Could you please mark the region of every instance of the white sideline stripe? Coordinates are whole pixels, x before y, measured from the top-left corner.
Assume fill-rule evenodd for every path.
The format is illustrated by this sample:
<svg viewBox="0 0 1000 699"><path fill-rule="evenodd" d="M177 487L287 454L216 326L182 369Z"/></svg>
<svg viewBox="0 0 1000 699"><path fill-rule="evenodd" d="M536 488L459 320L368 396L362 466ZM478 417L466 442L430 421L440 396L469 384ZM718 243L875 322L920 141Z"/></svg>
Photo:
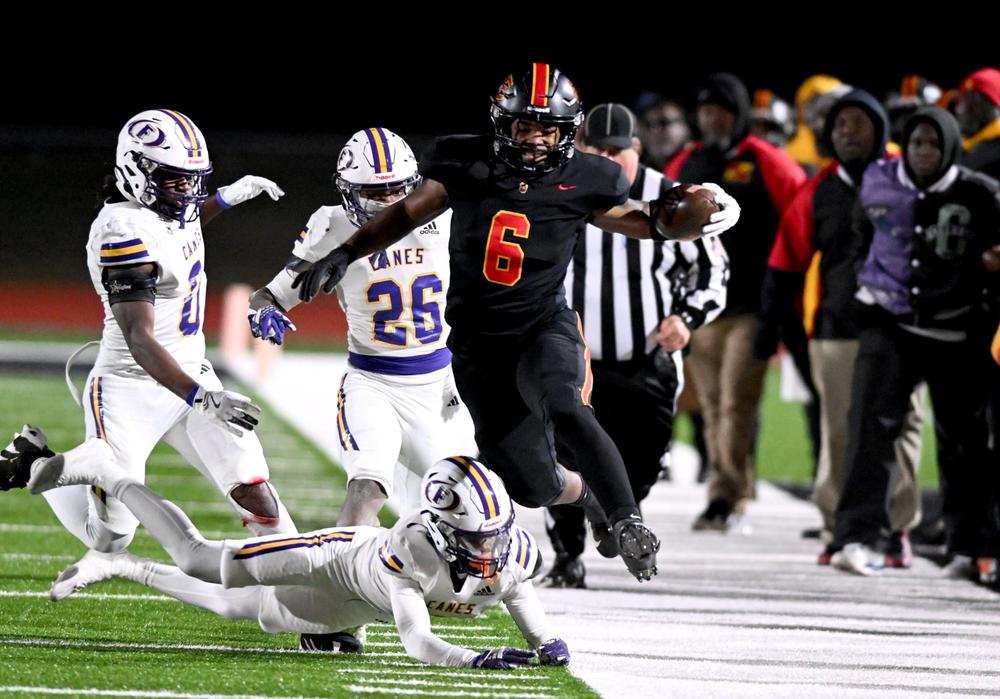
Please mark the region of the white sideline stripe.
<svg viewBox="0 0 1000 699"><path fill-rule="evenodd" d="M161 595L143 594L86 593L82 592L73 594L69 599L119 600L159 601L172 602L179 601L170 597ZM49 591L40 592L36 591L0 591L0 597L49 598Z"/></svg>
<svg viewBox="0 0 1000 699"><path fill-rule="evenodd" d="M467 635L445 634L436 634L439 638L446 639L452 639L470 641L506 641L507 636L483 635ZM375 647L381 647L400 646L402 641L370 641L364 645Z"/></svg>
<svg viewBox="0 0 1000 699"><path fill-rule="evenodd" d="M173 699L320 699L298 696L264 695L191 693L177 692L165 690L123 690L92 688L61 688L30 686L0 686L0 693L17 694L72 695L127 697L143 697Z"/></svg>
<svg viewBox="0 0 1000 699"><path fill-rule="evenodd" d="M12 524L0 523L0 532L15 532L60 533L58 532L69 533L63 527L54 525L38 525Z"/></svg>
<svg viewBox="0 0 1000 699"><path fill-rule="evenodd" d="M53 555L45 554L23 553L0 553L0 558L7 560L11 559L16 560L30 560L53 561L71 561L76 560L76 557L71 555Z"/></svg>
<svg viewBox="0 0 1000 699"><path fill-rule="evenodd" d="M410 695L427 694L426 690L412 689L397 686L377 687L369 687L357 685L348 685L347 689L352 692L368 694L375 693L383 694L392 693L399 695ZM478 691L471 692L465 691L450 692L435 690L433 696L482 697L484 688L481 684ZM554 699L553 695L538 693L505 693L503 696L518 699Z"/></svg>
<svg viewBox="0 0 1000 699"><path fill-rule="evenodd" d="M185 644L131 643L117 642L93 642L69 640L43 639L0 639L0 646L19 646L91 649L170 650L217 651L226 652L241 652L263 654L306 654L311 652L293 648L242 647L219 645Z"/></svg>
<svg viewBox="0 0 1000 699"><path fill-rule="evenodd" d="M487 624L454 625L440 624L432 624L432 629L436 631L441 630L473 631L478 630L495 631L497 627ZM395 624L376 623L365 625L369 629L375 628L392 630L394 633L396 628Z"/></svg>
<svg viewBox="0 0 1000 699"><path fill-rule="evenodd" d="M70 536L69 532L65 528L55 525L44 525L14 524L0 523L0 532L13 532L22 533L45 534L61 533ZM230 531L212 530L202 530L201 533L205 538L212 539L235 539L248 538L247 530L234 529ZM139 533L145 536L150 536L140 529Z"/></svg>
<svg viewBox="0 0 1000 699"><path fill-rule="evenodd" d="M429 687L437 687L441 686L461 688L479 688L481 697L486 678L482 676L484 671L480 669L479 682L456 682L454 678L450 679L443 677L435 680L407 679L396 679L389 677L365 677L363 681L377 685L407 686L416 687L422 686ZM490 691L509 689L529 690L533 688L506 684L505 681L510 678L504 675L501 682L489 678L488 685ZM535 683L543 678L524 678ZM547 690L555 688L539 687L537 689ZM438 694L436 688L432 694ZM466 681L471 677L465 677Z"/></svg>
<svg viewBox="0 0 1000 699"><path fill-rule="evenodd" d="M444 679L457 677L461 678L469 676L476 677L482 677L483 669L447 667L424 665L420 668L407 670L399 669L392 670L394 675L410 676L431 678L438 677ZM528 676L535 667L530 666L523 669L529 672L507 673L503 675L503 681L523 681L537 683L544 683L553 681L543 675L534 677ZM334 668L333 672L363 675L372 675L376 678L385 680L385 674L379 670L344 668Z"/></svg>
<svg viewBox="0 0 1000 699"><path fill-rule="evenodd" d="M186 650L228 652L258 654L276 654L280 655L291 654L326 654L320 651L307 651L296 648L239 647L235 646L189 644L165 644L102 642L86 642L67 640L63 641L48 639L0 639L0 647L11 646L45 647L105 650ZM381 652L364 654L370 658L412 658L406 652ZM399 665L398 661L384 660L383 664L395 667ZM409 667L427 667L422 663L414 663Z"/></svg>

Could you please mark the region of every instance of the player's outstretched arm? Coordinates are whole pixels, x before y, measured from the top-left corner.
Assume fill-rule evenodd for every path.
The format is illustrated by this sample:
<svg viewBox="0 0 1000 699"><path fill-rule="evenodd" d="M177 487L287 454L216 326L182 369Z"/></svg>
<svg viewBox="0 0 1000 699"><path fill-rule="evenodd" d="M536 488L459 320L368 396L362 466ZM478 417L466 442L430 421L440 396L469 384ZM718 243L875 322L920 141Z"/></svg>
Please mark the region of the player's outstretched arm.
<svg viewBox="0 0 1000 699"><path fill-rule="evenodd" d="M567 665L570 660L570 653L566 643L554 635L540 602L530 581L526 581L516 586L512 594L504 599L504 603L525 639L537 651L539 660L544 665Z"/></svg>
<svg viewBox="0 0 1000 699"><path fill-rule="evenodd" d="M267 193L272 200L276 201L285 194L276 183L266 178L252 175L248 175L241 178L232 184L219 188L213 197L209 198L202 207L200 215L202 225L206 224L222 212L256 197L263 193Z"/></svg>
<svg viewBox="0 0 1000 699"><path fill-rule="evenodd" d="M656 200L647 204L633 201L601 211L594 211L592 222L603 230L620 233L630 237L644 239L690 241L705 236L717 235L732 227L739 220L740 208L737 201L716 184L705 183L701 185L683 184L669 190Z"/></svg>
<svg viewBox="0 0 1000 699"><path fill-rule="evenodd" d="M437 637L431 629L430 617L421 589L415 581L403 578L392 578L390 591L393 614L401 640L408 654L414 658L430 664L457 667L472 667L488 669L513 669L526 664L535 657L535 652L510 648L498 648L479 652L453 645Z"/></svg>
<svg viewBox="0 0 1000 699"><path fill-rule="evenodd" d="M434 219L448 208L448 195L443 185L435 180L425 179L414 191L402 200L388 207L358 229L356 233L342 245L314 263L312 267L300 274L292 284L292 288L297 288L301 302L308 302L318 294L321 288L326 293L331 293L346 272L348 266L356 259L385 249L404 237L411 231Z"/></svg>

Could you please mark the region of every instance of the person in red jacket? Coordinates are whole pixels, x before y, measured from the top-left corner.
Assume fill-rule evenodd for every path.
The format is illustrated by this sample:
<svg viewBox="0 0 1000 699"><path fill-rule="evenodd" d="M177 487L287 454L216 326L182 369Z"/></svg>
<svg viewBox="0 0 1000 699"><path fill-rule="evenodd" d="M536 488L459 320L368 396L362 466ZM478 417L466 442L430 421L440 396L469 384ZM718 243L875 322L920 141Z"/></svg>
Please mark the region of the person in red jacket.
<svg viewBox="0 0 1000 699"><path fill-rule="evenodd" d="M782 150L749 133L750 98L746 87L735 75L720 73L707 77L697 95L697 122L703 137L676 156L664 170L666 176L677 181L724 181L726 190L740 202L743 217L735 227L720 237L731 258L727 308L715 322L696 331L692 336L690 366L704 412L708 450L713 469L707 508L693 524L695 530L749 531L744 518L745 509L754 492L753 445L755 423L767 362L753 358L752 347L760 301L760 291L780 216L806 178L804 171Z"/></svg>

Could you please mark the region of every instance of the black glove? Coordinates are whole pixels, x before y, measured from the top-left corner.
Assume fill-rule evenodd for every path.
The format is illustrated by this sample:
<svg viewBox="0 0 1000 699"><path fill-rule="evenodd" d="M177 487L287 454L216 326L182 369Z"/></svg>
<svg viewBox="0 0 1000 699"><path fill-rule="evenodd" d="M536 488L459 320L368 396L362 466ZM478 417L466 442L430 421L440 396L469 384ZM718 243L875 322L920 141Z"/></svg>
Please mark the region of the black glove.
<svg viewBox="0 0 1000 699"><path fill-rule="evenodd" d="M330 294L343 277L349 265L357 259L357 252L350 244L343 244L316 262L307 270L296 277L292 284L292 288L300 287L299 292L300 301L308 302L318 294L321 285L324 293Z"/></svg>
<svg viewBox="0 0 1000 699"><path fill-rule="evenodd" d="M780 327L764 319L758 319L756 332L754 337L752 349L754 358L760 360L767 360L777 352L780 335Z"/></svg>

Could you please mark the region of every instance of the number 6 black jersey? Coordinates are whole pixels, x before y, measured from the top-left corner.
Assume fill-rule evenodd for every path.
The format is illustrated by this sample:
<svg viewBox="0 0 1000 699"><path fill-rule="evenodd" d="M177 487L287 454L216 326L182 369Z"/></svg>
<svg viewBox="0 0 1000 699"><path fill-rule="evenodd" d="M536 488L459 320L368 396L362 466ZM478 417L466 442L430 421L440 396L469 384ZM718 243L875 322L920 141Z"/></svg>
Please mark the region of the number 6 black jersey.
<svg viewBox="0 0 1000 699"><path fill-rule="evenodd" d="M577 241L592 213L625 203L630 186L618 165L602 157L579 153L555 170L537 176L527 176L494 159L491 136L452 136L437 139L420 162L421 175L444 184L453 214L450 244L451 284L447 295L446 318L452 329L452 343L459 346L478 341L514 340L526 334L535 324L548 319L566 305L563 281Z"/></svg>

